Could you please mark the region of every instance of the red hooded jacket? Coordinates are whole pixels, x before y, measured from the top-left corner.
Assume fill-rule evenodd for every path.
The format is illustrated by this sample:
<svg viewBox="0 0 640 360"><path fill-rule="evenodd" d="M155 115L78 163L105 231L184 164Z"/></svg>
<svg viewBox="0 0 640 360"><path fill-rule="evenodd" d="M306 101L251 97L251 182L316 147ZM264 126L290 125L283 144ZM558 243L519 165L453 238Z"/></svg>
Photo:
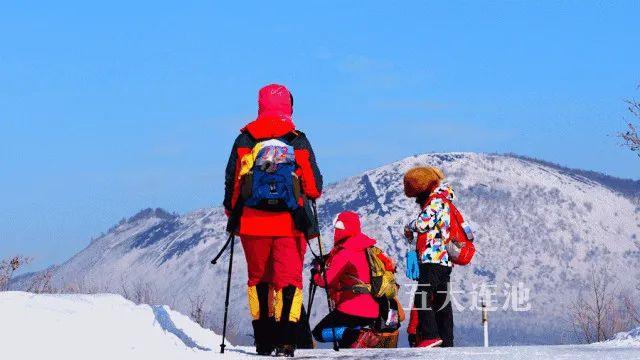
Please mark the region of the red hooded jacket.
<svg viewBox="0 0 640 360"><path fill-rule="evenodd" d="M352 212L343 212L337 217L334 241L334 246L327 261L326 278L338 311L350 315L368 318L377 318L379 314L379 305L370 294L355 294L351 289L354 285L362 283L370 284L370 269L365 250L369 247L376 245L376 241L363 234L361 230L360 220L357 214ZM327 287L322 275L316 274L313 282L322 287Z"/></svg>
<svg viewBox="0 0 640 360"><path fill-rule="evenodd" d="M308 140L303 132L297 130L291 118L293 110L293 99L289 91L283 85L271 84L259 90L258 105L258 118L241 129L240 135L236 139L226 169L224 206L227 214L231 214L240 196L241 182L239 177L242 157L250 153L257 142L270 139L282 138L292 133L296 135L291 143L294 148L297 166L296 172L302 183L302 188L306 196L311 199L316 199L320 197L322 189L322 177L316 162L315 155ZM271 212L245 207L240 222L239 235L279 237L303 236L296 228L290 212Z"/></svg>

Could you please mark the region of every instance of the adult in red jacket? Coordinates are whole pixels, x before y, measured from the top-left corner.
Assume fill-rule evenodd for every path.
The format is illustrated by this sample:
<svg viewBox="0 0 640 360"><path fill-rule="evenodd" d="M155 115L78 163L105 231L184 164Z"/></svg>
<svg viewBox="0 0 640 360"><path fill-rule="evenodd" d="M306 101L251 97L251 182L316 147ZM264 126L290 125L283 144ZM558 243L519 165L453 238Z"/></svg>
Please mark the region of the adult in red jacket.
<svg viewBox="0 0 640 360"><path fill-rule="evenodd" d="M334 333L341 347L350 347L356 342L361 343L357 337L363 333L358 329L372 324L379 314L379 306L371 294L365 293L356 294L352 289L354 285L365 284L370 284L370 268L365 249L375 245L376 241L362 233L360 220L358 214L351 212L343 212L337 217L335 224L334 247L327 258L326 277L326 283L323 276L316 271L313 278L314 283L322 287L328 287L331 291L331 295L337 308L325 317L313 330L314 338L320 342L332 342Z"/></svg>
<svg viewBox="0 0 640 360"><path fill-rule="evenodd" d="M318 224L309 224L313 216L307 216L306 223L288 211L269 211L243 206L242 189L244 167L252 155L254 147L262 142L275 139L282 141L294 148L296 167L295 173L300 181L302 196L298 201L302 210L301 214L309 214L309 200L316 200L322 193L322 179L312 148L304 133L296 129L291 117L293 110L293 97L283 85L272 84L260 89L258 99L258 118L244 127L234 143L227 167L224 206L230 218L231 228L241 237L248 268L248 300L253 323L257 352L262 355L270 355L274 350L281 355L292 355L295 348L296 324L301 318L303 280L302 276L303 262L306 246L305 237L313 237Z"/></svg>

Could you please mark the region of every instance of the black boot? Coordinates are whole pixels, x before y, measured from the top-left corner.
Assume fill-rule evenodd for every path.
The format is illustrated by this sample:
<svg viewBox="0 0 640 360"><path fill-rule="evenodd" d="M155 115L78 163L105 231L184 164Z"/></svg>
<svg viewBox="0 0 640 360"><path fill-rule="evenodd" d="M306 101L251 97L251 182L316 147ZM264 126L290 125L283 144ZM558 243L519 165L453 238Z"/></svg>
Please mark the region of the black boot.
<svg viewBox="0 0 640 360"><path fill-rule="evenodd" d="M259 309L259 319L253 321L254 339L257 355L270 356L273 352L275 348L275 344L276 340L274 336L276 329L276 325L275 318L269 317L270 313L269 308L269 300L271 289L269 283L259 283L256 287Z"/></svg>
<svg viewBox="0 0 640 360"><path fill-rule="evenodd" d="M283 345L277 347L275 356L278 357L294 357L296 348L295 345Z"/></svg>
<svg viewBox="0 0 640 360"><path fill-rule="evenodd" d="M418 347L417 346L419 342L416 334L409 334L408 337L409 346L412 348Z"/></svg>
<svg viewBox="0 0 640 360"><path fill-rule="evenodd" d="M299 326L297 322L290 321L290 316L297 289L293 286L288 286L282 289L282 298L283 303L281 317L276 326L277 330L277 336L276 356L283 357L293 357L296 348ZM296 310L301 312L301 308Z"/></svg>
<svg viewBox="0 0 640 360"><path fill-rule="evenodd" d="M255 341L256 351L258 355L266 356L270 356L273 352L275 347L274 342L275 320L272 318L262 319L253 321L254 337Z"/></svg>
<svg viewBox="0 0 640 360"><path fill-rule="evenodd" d="M278 335L279 340L277 341L276 352L276 356L285 357L293 357L296 349L297 337L297 331L299 328L299 324L289 321L282 321L277 323Z"/></svg>

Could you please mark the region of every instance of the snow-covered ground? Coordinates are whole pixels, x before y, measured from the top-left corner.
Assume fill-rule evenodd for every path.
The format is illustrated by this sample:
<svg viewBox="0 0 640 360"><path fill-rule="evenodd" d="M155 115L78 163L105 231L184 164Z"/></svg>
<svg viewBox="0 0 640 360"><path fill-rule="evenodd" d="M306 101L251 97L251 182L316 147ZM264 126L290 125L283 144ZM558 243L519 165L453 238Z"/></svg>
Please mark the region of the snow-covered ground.
<svg viewBox="0 0 640 360"><path fill-rule="evenodd" d="M252 348L229 346L224 356L219 354L220 336L195 324L187 317L164 306L136 305L118 295L38 295L21 292L0 292L0 358L33 360L46 359L84 360L141 359L178 359L182 360L223 358L228 359L254 358ZM440 349L427 350L411 349L376 350L342 350L338 353L328 350L309 350L297 352L297 358L334 358L349 359L376 358L397 359L426 357L430 359L589 359L640 359L640 328L627 333L619 335L613 341L589 346L550 346Z"/></svg>
<svg viewBox="0 0 640 360"><path fill-rule="evenodd" d="M629 346L640 347L640 327L635 329L628 332L621 333L617 334L614 338L610 340L597 345L608 346Z"/></svg>
<svg viewBox="0 0 640 360"><path fill-rule="evenodd" d="M85 359L210 359L213 351L219 350L220 336L202 328L187 317L164 306L136 305L120 296L111 294L95 295L39 295L21 292L0 292L0 359L65 359L70 360Z"/></svg>

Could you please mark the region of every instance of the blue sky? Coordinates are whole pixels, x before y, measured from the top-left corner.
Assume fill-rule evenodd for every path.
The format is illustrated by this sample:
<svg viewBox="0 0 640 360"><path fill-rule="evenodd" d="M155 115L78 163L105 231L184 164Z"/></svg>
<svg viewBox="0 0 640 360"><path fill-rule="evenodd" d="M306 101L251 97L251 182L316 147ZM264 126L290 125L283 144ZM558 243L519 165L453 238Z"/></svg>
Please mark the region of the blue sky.
<svg viewBox="0 0 640 360"><path fill-rule="evenodd" d="M295 95L295 121L311 138L326 178L332 181L417 153L441 151L513 152L623 177L640 178L640 159L620 148L613 134L624 127L624 98L640 96L636 86L640 80L637 14L640 8L638 1L593 1L501 2L385 2L259 2L236 4L209 2L114 1L102 4L63 1L57 2L4 2L0 18L0 258L18 252L36 257L35 268L63 261L120 219L146 207L160 207L180 213L221 203L223 168L236 131L255 116L257 88L272 81L286 84Z"/></svg>

